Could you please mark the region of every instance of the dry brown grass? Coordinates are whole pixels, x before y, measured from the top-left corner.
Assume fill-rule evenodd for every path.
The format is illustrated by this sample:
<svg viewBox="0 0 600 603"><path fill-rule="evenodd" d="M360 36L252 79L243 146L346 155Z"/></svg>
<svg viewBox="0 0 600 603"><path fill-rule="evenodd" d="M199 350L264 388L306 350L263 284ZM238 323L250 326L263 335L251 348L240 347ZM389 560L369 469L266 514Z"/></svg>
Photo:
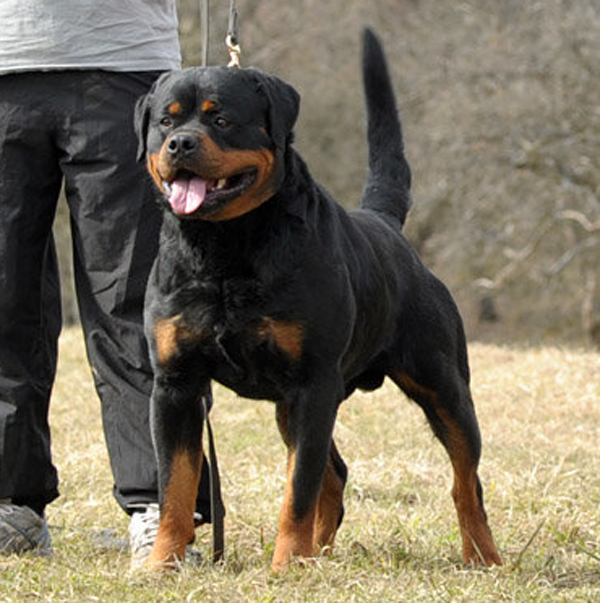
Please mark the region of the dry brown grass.
<svg viewBox="0 0 600 603"><path fill-rule="evenodd" d="M284 577L273 576L269 569L284 478L284 451L274 425L272 405L242 400L219 387L213 414L228 513L226 524L227 556L224 566L189 569L161 581L129 574L127 554L97 550L91 539L97 530L114 527L125 537L128 522L111 497L111 479L101 432L98 405L85 363L79 330L69 330L62 336L60 372L52 407L55 460L62 478L62 496L48 510L56 552L51 560L7 558L0 561L0 600L9 602L36 601L365 601L596 601L600 596L600 356L584 350L548 348L521 349L477 344L471 346L474 394L484 438L484 454L481 470L490 521L505 560L505 567L478 571L461 566L459 535L450 496L451 474L443 448L432 438L419 409L410 404L389 384L373 395L356 395L340 411L336 438L351 470L346 497L347 514L333 556L293 570ZM209 554L209 533L199 531L199 546Z"/></svg>

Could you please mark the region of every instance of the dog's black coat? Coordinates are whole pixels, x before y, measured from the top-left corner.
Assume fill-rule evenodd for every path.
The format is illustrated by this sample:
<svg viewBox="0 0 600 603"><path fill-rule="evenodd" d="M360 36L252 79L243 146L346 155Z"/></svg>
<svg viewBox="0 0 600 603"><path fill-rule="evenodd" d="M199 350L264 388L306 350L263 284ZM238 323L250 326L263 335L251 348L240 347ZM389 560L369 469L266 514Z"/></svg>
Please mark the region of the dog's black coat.
<svg viewBox="0 0 600 603"><path fill-rule="evenodd" d="M425 268L401 232L410 204L410 170L404 154L400 124L383 54L374 35L366 32L363 70L368 113L369 171L360 209L348 213L311 177L305 164L291 146L291 132L298 112L299 96L288 84L254 69L200 68L166 75L138 105L137 118L141 154L152 158L150 170L161 187L161 164L201 173L203 160L196 156L209 138L224 154L268 148L274 161L270 175L273 193L252 210L227 220L212 219L222 204L217 193L192 216L178 216L166 209L160 249L148 288L146 325L156 373L153 397L153 429L161 476L161 504L166 505L174 456L184 451L195 464L200 456L202 413L199 401L214 378L245 397L276 401L280 431L294 458L289 516L295 526L316 507L328 462L343 487L347 470L331 439L338 405L357 388L371 390L380 386L387 374L422 407L435 433L447 448L454 466L457 507L462 528L471 513L482 515L472 521L479 526L486 521L476 469L480 454L480 436L469 391L469 368L461 318L445 286ZM473 539L487 563L500 562L490 537L491 547L465 527L462 538ZM284 565L286 556L305 553L305 548L282 544L274 566ZM461 511L460 496L473 498L480 511ZM340 522L343 512L341 499L334 510Z"/></svg>

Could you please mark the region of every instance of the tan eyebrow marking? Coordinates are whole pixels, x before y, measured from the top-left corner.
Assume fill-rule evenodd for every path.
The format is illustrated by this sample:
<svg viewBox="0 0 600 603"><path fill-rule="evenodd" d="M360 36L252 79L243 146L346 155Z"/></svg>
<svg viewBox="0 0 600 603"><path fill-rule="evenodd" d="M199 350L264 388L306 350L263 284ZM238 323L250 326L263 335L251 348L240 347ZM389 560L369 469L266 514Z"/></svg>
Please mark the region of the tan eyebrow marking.
<svg viewBox="0 0 600 603"><path fill-rule="evenodd" d="M202 112L207 112L212 110L215 108L216 104L214 101L210 100L206 100L201 104L201 108Z"/></svg>
<svg viewBox="0 0 600 603"><path fill-rule="evenodd" d="M177 101L173 101L168 107L168 113L173 116L175 115L179 115L181 113L182 109L181 103Z"/></svg>

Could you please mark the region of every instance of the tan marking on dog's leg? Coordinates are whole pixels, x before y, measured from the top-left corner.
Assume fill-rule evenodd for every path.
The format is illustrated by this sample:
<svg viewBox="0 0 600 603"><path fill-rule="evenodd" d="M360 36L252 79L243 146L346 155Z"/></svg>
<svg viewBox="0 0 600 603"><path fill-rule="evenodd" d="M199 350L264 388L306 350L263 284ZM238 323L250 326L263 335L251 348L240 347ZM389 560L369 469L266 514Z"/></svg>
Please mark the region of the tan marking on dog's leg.
<svg viewBox="0 0 600 603"><path fill-rule="evenodd" d="M195 530L194 525L194 515L195 505L201 471L202 456L197 464L183 451L175 454L171 464L169 481L165 493L164 501L161 508L160 523L155 543L145 565L151 569L159 570L172 569L176 561L185 559L186 548L194 539Z"/></svg>
<svg viewBox="0 0 600 603"><path fill-rule="evenodd" d="M166 366L180 351L182 346L200 342L207 334L191 328L184 322L181 314L168 318L159 319L155 321L153 332L157 355L158 363L162 366Z"/></svg>
<svg viewBox="0 0 600 603"><path fill-rule="evenodd" d="M463 561L468 564L502 565L502 561L494 542L478 492L477 464L473 460L466 437L455 420L451 418L441 404L435 392L417 383L407 373L397 373L391 377L409 395L428 399L432 407L443 424L447 435L447 440L444 444L449 455L453 469L454 479L452 494L458 518L462 541Z"/></svg>
<svg viewBox="0 0 600 603"><path fill-rule="evenodd" d="M342 511L344 484L340 478L336 471L330 455L327 465L322 485L317 504L314 529L314 549L320 550L326 547L330 548L333 547L335 537L340 521L340 516ZM335 448L335 441L330 444Z"/></svg>
<svg viewBox="0 0 600 603"><path fill-rule="evenodd" d="M154 326L154 337L157 351L157 355L159 364L164 365L178 352L178 336L179 328L178 324L179 316L166 319L157 320Z"/></svg>
<svg viewBox="0 0 600 603"><path fill-rule="evenodd" d="M293 476L295 464L295 452L291 451L288 456L287 482L284 494L284 499L279 520L279 529L272 564L272 570L276 572L285 571L293 557L312 557L316 552L313 544L313 540L315 513L315 507L302 518L296 518L293 509Z"/></svg>
<svg viewBox="0 0 600 603"><path fill-rule="evenodd" d="M463 560L465 564L502 565L502 561L497 549L477 492L478 486L477 468L471 460L468 447L463 435L449 418L443 419L449 432L451 451L451 459L454 475L454 482L452 490L452 495L457 513L462 539Z"/></svg>

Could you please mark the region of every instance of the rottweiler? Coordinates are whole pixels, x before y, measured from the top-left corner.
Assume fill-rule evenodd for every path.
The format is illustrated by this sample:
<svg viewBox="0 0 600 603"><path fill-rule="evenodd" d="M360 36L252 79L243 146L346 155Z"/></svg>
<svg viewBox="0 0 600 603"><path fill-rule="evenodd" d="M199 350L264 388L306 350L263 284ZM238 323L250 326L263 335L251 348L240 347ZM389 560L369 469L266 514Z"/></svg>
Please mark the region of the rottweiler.
<svg viewBox="0 0 600 603"><path fill-rule="evenodd" d="M299 95L288 83L253 68L205 67L164 74L135 108L140 154L158 188L164 215L159 252L149 281L146 304L146 328L155 374L152 402L152 430L159 464L160 526L147 566L160 569L183 557L194 536L193 510L202 460L203 396L208 396L213 379L244 397L274 401L278 428L287 449L288 470L272 566L275 571L285 569L294 557L308 557L331 545L344 514L342 497L348 471L332 437L338 406L358 388L372 392L387 377L422 408L434 432L449 454L454 478L452 494L458 514L464 563L502 564L487 522L477 470L481 448L480 433L470 392L466 342L460 315L446 287L424 266L401 232L411 201L411 172L406 159L396 102L383 51L376 35L368 29L363 35L362 67L368 120L368 174L359 210L347 212L316 182L292 144L292 132L299 110Z"/></svg>

